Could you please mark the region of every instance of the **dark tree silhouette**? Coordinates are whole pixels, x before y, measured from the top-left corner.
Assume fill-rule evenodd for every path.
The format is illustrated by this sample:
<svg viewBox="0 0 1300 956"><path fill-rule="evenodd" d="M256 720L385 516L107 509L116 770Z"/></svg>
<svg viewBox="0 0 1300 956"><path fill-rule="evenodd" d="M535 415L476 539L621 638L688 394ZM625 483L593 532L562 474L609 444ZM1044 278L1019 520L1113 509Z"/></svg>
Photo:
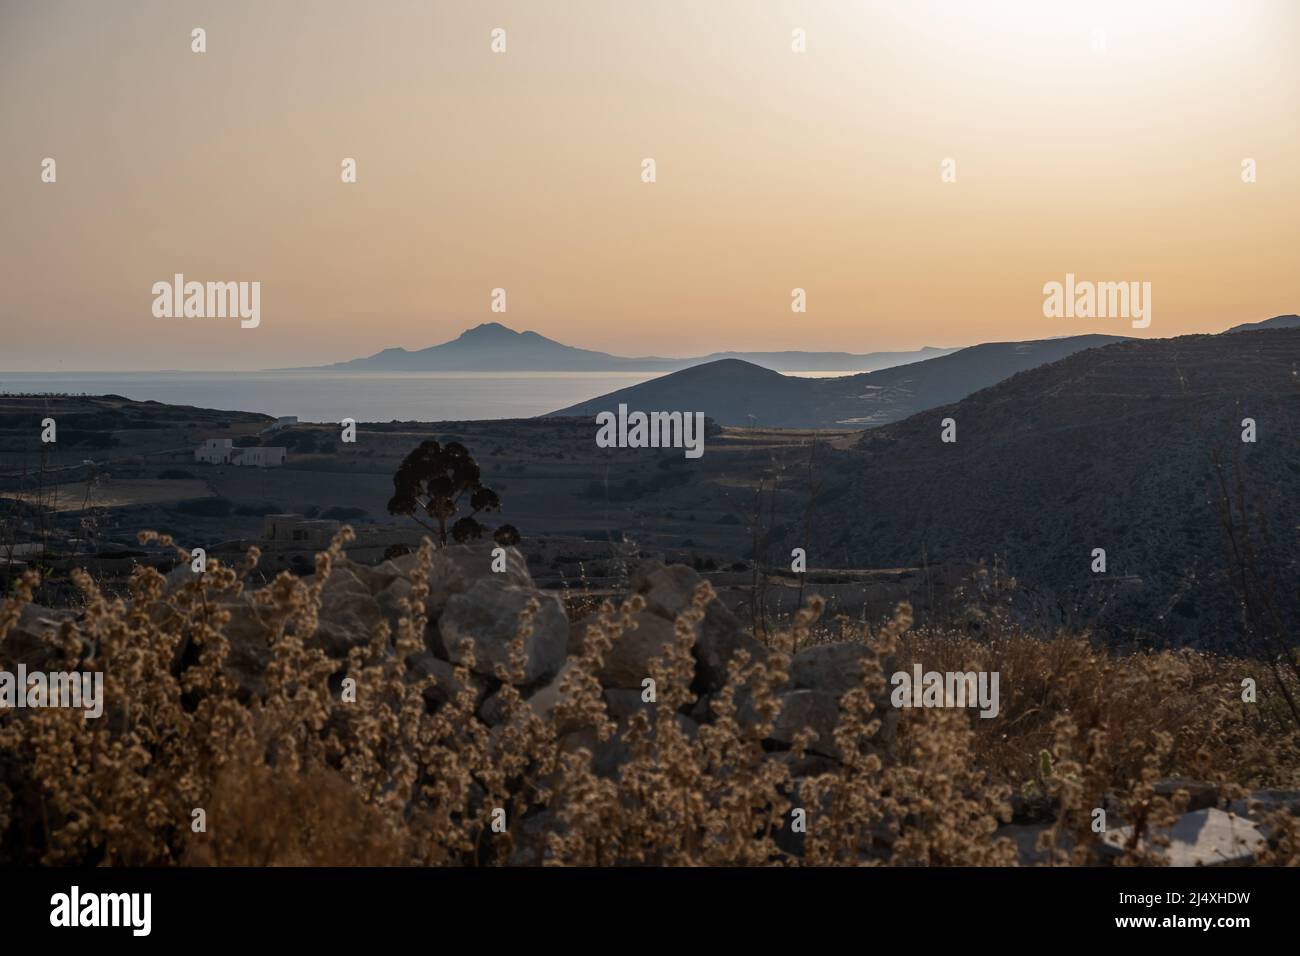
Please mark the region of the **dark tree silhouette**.
<svg viewBox="0 0 1300 956"><path fill-rule="evenodd" d="M498 494L481 483L479 467L463 445L453 441L441 446L438 441L429 440L422 443L404 459L394 476L395 493L388 503L388 513L408 516L434 534L440 546L446 546L449 532L452 540L458 543L481 538L486 528L475 517L481 513L501 510ZM510 525L502 525L493 536L504 547L518 542L520 533ZM457 518L457 514L467 502L470 513ZM430 517L434 523L425 522L419 515Z"/></svg>

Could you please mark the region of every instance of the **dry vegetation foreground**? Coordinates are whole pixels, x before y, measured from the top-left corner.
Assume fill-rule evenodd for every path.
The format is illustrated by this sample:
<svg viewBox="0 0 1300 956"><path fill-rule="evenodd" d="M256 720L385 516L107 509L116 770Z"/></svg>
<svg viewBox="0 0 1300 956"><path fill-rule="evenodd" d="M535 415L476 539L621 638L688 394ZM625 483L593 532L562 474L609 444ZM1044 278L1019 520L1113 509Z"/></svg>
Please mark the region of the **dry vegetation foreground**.
<svg viewBox="0 0 1300 956"><path fill-rule="evenodd" d="M1184 650L1116 656L1077 634L1044 638L997 627L979 637L913 629L906 605L882 628L818 620L824 604L814 596L788 632L757 642L690 568L648 562L636 572L627 599L574 622L559 596L537 590L517 550L493 571L490 546L432 547L368 568L345 559L346 532L303 579L285 573L258 591L244 588L257 551L240 567L136 571L126 598L110 597L80 573L84 607L64 612L31 605L32 574L0 610L0 666L103 672L106 707L97 720L69 708L0 710L0 862L27 864L1003 865L1300 861L1300 739L1285 697L1300 690L1284 668ZM986 720L971 708L900 709L891 703L889 677L915 664L928 671L998 671L1002 698L997 716ZM1255 702L1242 700L1246 678L1258 685Z"/></svg>

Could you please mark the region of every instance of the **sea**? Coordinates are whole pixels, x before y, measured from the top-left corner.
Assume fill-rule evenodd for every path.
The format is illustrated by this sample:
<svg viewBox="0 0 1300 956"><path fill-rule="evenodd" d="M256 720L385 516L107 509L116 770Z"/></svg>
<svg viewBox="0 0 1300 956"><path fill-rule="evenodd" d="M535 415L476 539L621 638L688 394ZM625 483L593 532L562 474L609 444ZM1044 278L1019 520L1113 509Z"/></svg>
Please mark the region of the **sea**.
<svg viewBox="0 0 1300 956"><path fill-rule="evenodd" d="M662 372L343 372L297 370L287 371L213 372L164 371L160 372L0 372L0 393L115 394L134 400L295 417L307 422L336 422L346 417L362 422L491 420L535 417L661 376ZM827 372L785 372L805 377L831 377L849 373Z"/></svg>
<svg viewBox="0 0 1300 956"><path fill-rule="evenodd" d="M114 394L135 400L295 417L302 421L336 422L346 417L359 421L459 421L534 417L649 380L661 373L433 372L337 372L305 371L251 372L109 372L0 373L0 393Z"/></svg>

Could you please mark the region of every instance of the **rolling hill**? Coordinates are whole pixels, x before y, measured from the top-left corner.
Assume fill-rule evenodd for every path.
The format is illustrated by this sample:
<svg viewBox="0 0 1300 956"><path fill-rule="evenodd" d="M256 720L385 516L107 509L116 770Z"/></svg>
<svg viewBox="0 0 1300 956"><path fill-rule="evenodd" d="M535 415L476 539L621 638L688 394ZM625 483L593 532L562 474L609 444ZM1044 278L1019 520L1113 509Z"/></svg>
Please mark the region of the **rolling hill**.
<svg viewBox="0 0 1300 956"><path fill-rule="evenodd" d="M1279 584L1278 596L1293 631L1297 622L1300 507L1300 329L1275 328L1263 331L1115 343L1022 373L953 403L865 433L854 449L834 455L810 546L810 562L851 567L891 567L926 558L955 561L1002 559L1025 593L1039 594L1058 616L1072 617L1100 630L1218 647L1240 632L1240 606L1228 579L1229 564L1217 508L1219 487L1210 454L1217 449L1227 462L1230 487L1240 474L1245 501L1258 516L1262 565ZM1107 573L1095 575L1090 568L1094 548L1106 549ZM941 443L941 421L956 420L957 442ZM1242 442L1244 418L1256 421L1257 442Z"/></svg>
<svg viewBox="0 0 1300 956"><path fill-rule="evenodd" d="M1300 327L1300 315L1289 314L1276 316L1266 320L1238 325L1228 329L1227 332L1232 333L1247 331L1257 331L1267 329Z"/></svg>
<svg viewBox="0 0 1300 956"><path fill-rule="evenodd" d="M566 345L531 331L519 332L493 321L465 331L455 340L420 350L389 348L371 356L320 367L334 371L498 371L598 372L627 371L670 372L726 358L746 360L765 368L788 371L869 371L944 355L954 350L926 347L914 351L865 353L781 351L777 352L728 352L693 358L623 357Z"/></svg>
<svg viewBox="0 0 1300 956"><path fill-rule="evenodd" d="M699 411L723 425L759 424L768 427L809 428L872 427L901 419L917 412L957 400L1016 373L1062 359L1078 351L1123 340L1115 336L1087 335L1037 341L981 344L935 358L863 374L833 378L805 378L786 376L737 359L726 359L680 371L550 413L550 417L591 416L626 403L630 409Z"/></svg>

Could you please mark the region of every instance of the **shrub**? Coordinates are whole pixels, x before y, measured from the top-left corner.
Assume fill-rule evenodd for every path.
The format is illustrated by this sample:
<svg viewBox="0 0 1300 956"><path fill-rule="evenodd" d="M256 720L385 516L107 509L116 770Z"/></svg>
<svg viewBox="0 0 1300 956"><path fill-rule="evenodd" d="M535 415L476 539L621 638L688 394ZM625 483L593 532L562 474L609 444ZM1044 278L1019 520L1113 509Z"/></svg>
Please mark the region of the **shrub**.
<svg viewBox="0 0 1300 956"><path fill-rule="evenodd" d="M1049 805L1050 836L1069 834L1076 849L1056 853L1052 863L1093 862L1090 808L1105 798L1142 833L1171 816L1185 799L1155 793L1156 774L1186 774L1247 784L1295 785L1300 768L1300 740L1293 728L1240 706L1237 678L1257 665L1188 651L1110 655L1073 636L1047 642L1011 631L977 641L946 632L914 632L906 605L877 630L836 621L837 636L868 645L861 681L844 692L833 737L841 757L796 771L815 735L805 728L781 754L768 747L794 649L827 634L817 597L761 655L742 650L730 659L723 688L708 699L713 719L688 732L679 716L698 703L694 646L714 592L701 582L649 670L659 701L615 725L598 677L607 656L646 605L641 595L599 608L569 664L552 709L537 707L516 687L537 604L525 607L507 664L498 664L497 727L478 720L471 641L435 704L429 699L439 680L411 665L422 653L435 550L426 538L410 573L410 592L392 629L386 621L338 660L312 642L325 582L342 561L347 529L317 559L312 580L285 573L255 592L244 589L260 557L254 548L237 567L210 556L207 572L167 591L158 570L137 568L127 602L108 598L88 573L73 572L85 611L48 642L49 669L103 671L107 704L103 720L58 707L0 714L0 863L168 865L506 864L512 861L578 865L1000 865L1015 862L1013 848L995 829L1009 814L1013 787ZM874 748L887 672L915 662L936 670L1001 669L1005 720L985 721L956 709L902 711L895 758ZM1267 862L1300 862L1300 817L1275 817ZM0 608L0 652L39 581L28 572ZM600 773L594 756L618 729L624 756L616 777ZM255 693L235 682L230 667L248 667L253 645L266 651ZM787 824L795 805L808 812L809 830L798 846ZM372 691L344 704L335 689L344 674ZM235 611L266 624L268 638L241 636ZM195 835L187 824L196 805L209 809L209 832ZM1136 844L1123 850L1125 863L1151 863L1154 858ZM500 807L510 821L505 833L492 832L493 810Z"/></svg>

